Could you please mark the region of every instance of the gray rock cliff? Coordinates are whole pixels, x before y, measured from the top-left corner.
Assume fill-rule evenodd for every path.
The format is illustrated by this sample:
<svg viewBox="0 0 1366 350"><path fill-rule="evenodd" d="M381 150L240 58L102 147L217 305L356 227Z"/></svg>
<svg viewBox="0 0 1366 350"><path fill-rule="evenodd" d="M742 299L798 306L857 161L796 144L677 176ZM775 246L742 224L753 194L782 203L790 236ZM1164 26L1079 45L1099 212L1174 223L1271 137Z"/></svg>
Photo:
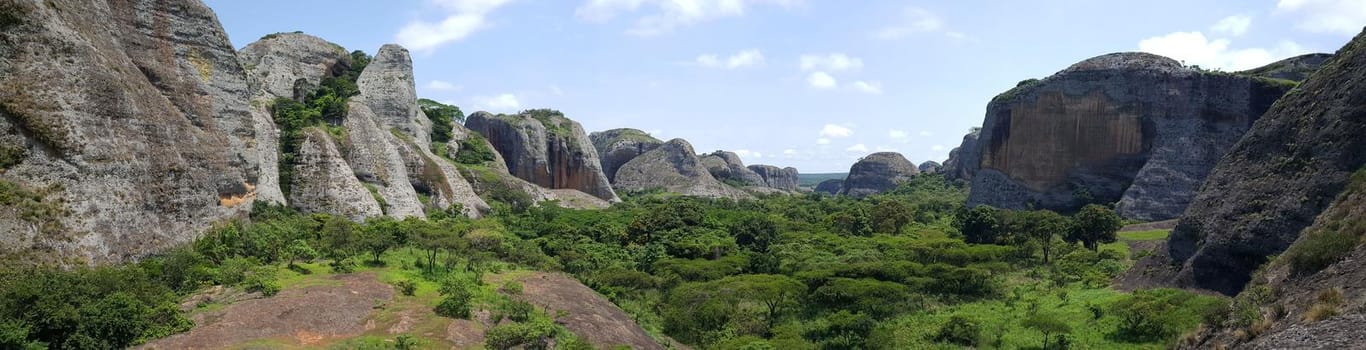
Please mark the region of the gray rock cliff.
<svg viewBox="0 0 1366 350"><path fill-rule="evenodd" d="M534 184L551 189L575 189L614 203L619 200L602 169L602 164L595 149L580 124L564 117L560 112L548 110L530 110L516 115L495 115L484 112L476 112L468 117L465 127L484 136L501 155L511 174Z"/></svg>
<svg viewBox="0 0 1366 350"><path fill-rule="evenodd" d="M848 175L842 183L840 194L856 197L862 197L887 191L895 188L920 172L914 164L899 153L891 152L877 152L864 157L852 165Z"/></svg>
<svg viewBox="0 0 1366 350"><path fill-rule="evenodd" d="M842 191L842 187L844 180L840 179L829 179L820 182L815 186L814 191L817 192L824 193L832 195L838 195Z"/></svg>
<svg viewBox="0 0 1366 350"><path fill-rule="evenodd" d="M980 136L980 128L974 128L967 134L963 138L959 146L951 150L948 158L941 166L947 180L958 180L971 181L974 174L978 167L974 165L980 164L980 150L978 147L978 140Z"/></svg>
<svg viewBox="0 0 1366 350"><path fill-rule="evenodd" d="M348 218L354 221L361 221L366 218L383 215L383 209L372 192L355 177L355 173L342 155L331 136L327 132L317 128L310 128L305 130L305 137L299 148L295 170L288 199L291 205L305 212L328 213Z"/></svg>
<svg viewBox="0 0 1366 350"><path fill-rule="evenodd" d="M624 164L634 158L659 146L663 142L640 130L625 128L621 128L591 133L589 137L600 158L604 174L608 177L609 182L614 181L615 172Z"/></svg>
<svg viewBox="0 0 1366 350"><path fill-rule="evenodd" d="M744 165L738 155L732 152L719 150L714 152L700 157L700 159L711 175L718 180L726 181L727 180L732 181L737 184L748 186L767 186L762 176Z"/></svg>
<svg viewBox="0 0 1366 350"><path fill-rule="evenodd" d="M616 187L622 190L635 191L657 189L692 196L739 199L751 196L740 189L726 185L715 179L701 162L688 142L682 139L673 139L648 152L635 158L621 167L617 173Z"/></svg>
<svg viewBox="0 0 1366 350"><path fill-rule="evenodd" d="M765 186L768 187L785 191L797 191L799 187L798 169L792 167L782 168L770 165L750 165L748 169L760 176Z"/></svg>
<svg viewBox="0 0 1366 350"><path fill-rule="evenodd" d="M922 173L938 173L942 171L943 167L940 163L933 161L925 161L918 166L918 170Z"/></svg>

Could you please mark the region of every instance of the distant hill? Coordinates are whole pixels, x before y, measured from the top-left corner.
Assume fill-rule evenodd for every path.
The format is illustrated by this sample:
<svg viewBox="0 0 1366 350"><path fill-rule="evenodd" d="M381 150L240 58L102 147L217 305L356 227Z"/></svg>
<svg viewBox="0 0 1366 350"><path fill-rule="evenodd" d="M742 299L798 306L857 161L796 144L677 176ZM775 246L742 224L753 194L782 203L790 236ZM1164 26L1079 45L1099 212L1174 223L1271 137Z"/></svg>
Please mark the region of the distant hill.
<svg viewBox="0 0 1366 350"><path fill-rule="evenodd" d="M832 179L844 179L849 173L816 173L810 174L802 173L798 175L799 183L801 187L813 188L822 181Z"/></svg>

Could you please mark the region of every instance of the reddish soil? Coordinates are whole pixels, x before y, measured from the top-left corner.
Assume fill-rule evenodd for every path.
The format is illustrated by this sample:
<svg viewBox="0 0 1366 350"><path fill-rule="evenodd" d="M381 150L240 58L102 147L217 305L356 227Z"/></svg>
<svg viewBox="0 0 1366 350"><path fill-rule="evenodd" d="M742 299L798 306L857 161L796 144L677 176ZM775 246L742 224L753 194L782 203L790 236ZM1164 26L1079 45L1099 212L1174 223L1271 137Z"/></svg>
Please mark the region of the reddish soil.
<svg viewBox="0 0 1366 350"><path fill-rule="evenodd" d="M193 316L197 326L190 331L143 345L142 349L215 349L260 339L275 339L298 345L319 345L328 340L358 335L367 330L367 320L377 304L391 299L394 294L392 287L378 281L371 273L336 275L331 278L342 282L342 286L316 286L286 290L273 297L241 301L226 306L222 309Z"/></svg>

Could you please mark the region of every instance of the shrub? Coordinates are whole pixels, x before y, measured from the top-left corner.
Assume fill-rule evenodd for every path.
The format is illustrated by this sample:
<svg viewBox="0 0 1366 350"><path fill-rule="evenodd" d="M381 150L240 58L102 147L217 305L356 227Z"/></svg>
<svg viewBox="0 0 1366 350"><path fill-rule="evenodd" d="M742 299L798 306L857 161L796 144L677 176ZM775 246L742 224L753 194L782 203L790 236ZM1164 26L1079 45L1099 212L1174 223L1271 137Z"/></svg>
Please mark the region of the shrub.
<svg viewBox="0 0 1366 350"><path fill-rule="evenodd" d="M394 283L400 290L403 295L410 296L414 296L417 287L417 283L411 280L402 280Z"/></svg>
<svg viewBox="0 0 1366 350"><path fill-rule="evenodd" d="M1304 317L1305 321L1316 322L1335 316L1339 313L1339 307L1343 302L1343 295L1341 290L1337 288L1329 288L1319 293L1316 298L1316 301L1306 313Z"/></svg>
<svg viewBox="0 0 1366 350"><path fill-rule="evenodd" d="M492 349L503 350L521 346L525 349L547 349L547 340L553 336L556 330L552 323L544 322L531 322L529 323L511 323L494 326L485 332L485 344Z"/></svg>
<svg viewBox="0 0 1366 350"><path fill-rule="evenodd" d="M523 286L520 282L514 281L509 281L503 285L502 290L504 292L513 295L519 295L523 293Z"/></svg>
<svg viewBox="0 0 1366 350"><path fill-rule="evenodd" d="M1163 340L1170 340L1196 327L1203 322L1217 321L1229 312L1228 302L1222 298L1198 295L1177 289L1161 288L1136 291L1132 295L1113 304L1112 312L1121 320L1116 334L1121 338L1140 341Z"/></svg>
<svg viewBox="0 0 1366 350"><path fill-rule="evenodd" d="M1313 233L1297 244L1289 251L1285 255L1293 274L1303 276L1318 272L1345 257L1358 243L1358 237L1348 232L1336 230L1323 230Z"/></svg>
<svg viewBox="0 0 1366 350"><path fill-rule="evenodd" d="M471 303L473 295L469 287L466 282L452 279L448 279L440 286L439 293L444 297L434 310L438 315L446 317L468 319L471 314Z"/></svg>
<svg viewBox="0 0 1366 350"><path fill-rule="evenodd" d="M963 316L955 315L946 322L935 335L933 340L937 342L955 344L970 347L974 347L978 345L981 334L981 327L975 322Z"/></svg>
<svg viewBox="0 0 1366 350"><path fill-rule="evenodd" d="M528 302L520 300L512 300L503 304L501 311L507 318L515 322L525 322L530 320L535 311L535 307Z"/></svg>
<svg viewBox="0 0 1366 350"><path fill-rule="evenodd" d="M461 141L459 149L454 156L452 160L460 164L479 165L495 160L496 158L494 151L484 137L475 133L471 133L467 138Z"/></svg>

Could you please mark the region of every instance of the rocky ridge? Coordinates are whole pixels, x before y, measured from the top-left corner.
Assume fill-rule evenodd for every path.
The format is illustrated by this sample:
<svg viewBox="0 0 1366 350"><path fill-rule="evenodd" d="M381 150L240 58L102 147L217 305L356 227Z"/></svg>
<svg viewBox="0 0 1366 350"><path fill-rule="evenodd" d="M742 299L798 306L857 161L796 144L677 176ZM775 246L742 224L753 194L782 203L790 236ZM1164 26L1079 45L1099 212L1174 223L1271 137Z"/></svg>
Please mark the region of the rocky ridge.
<svg viewBox="0 0 1366 350"><path fill-rule="evenodd" d="M749 194L739 189L725 184L715 179L697 156L690 143L682 139L672 139L656 148L637 157L626 163L617 171L616 185L618 189L626 191L641 191L658 189L683 195L739 199L750 198Z"/></svg>
<svg viewBox="0 0 1366 350"><path fill-rule="evenodd" d="M579 123L564 117L561 113L551 110L530 110L514 115L496 115L478 111L467 118L465 127L484 136L503 158L511 174L534 184L551 189L574 189L611 202L620 201L602 169L597 152Z"/></svg>
<svg viewBox="0 0 1366 350"><path fill-rule="evenodd" d="M920 173L915 165L900 154L895 152L877 152L864 157L852 165L848 175L841 185L840 194L859 198L887 191L896 188L899 184Z"/></svg>

